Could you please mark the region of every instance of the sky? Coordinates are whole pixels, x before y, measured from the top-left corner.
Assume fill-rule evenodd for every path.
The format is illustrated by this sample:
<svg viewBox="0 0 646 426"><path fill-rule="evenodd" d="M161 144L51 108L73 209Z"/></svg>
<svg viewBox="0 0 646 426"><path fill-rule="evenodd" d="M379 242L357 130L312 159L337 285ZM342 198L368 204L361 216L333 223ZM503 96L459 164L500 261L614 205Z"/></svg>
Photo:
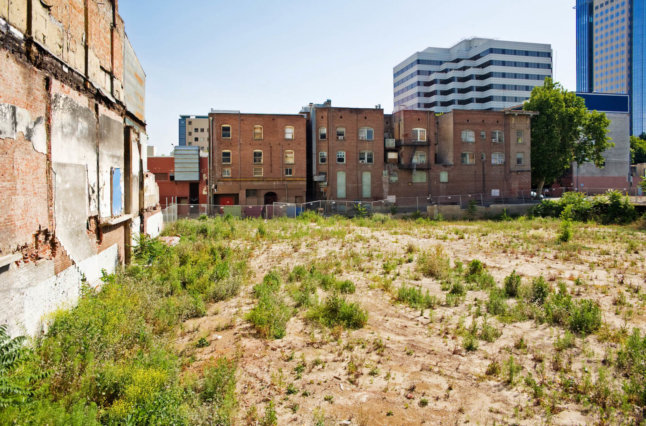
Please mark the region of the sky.
<svg viewBox="0 0 646 426"><path fill-rule="evenodd" d="M298 113L302 106L331 99L333 106L370 107L381 104L386 113L393 109L393 67L414 53L429 47L449 47L463 39L475 37L551 44L553 50L554 78L570 91L576 88L575 53L575 21L574 0L332 0L315 1L273 0L193 0L181 2L168 0L120 0L119 11L125 22L126 32L146 73L146 116L149 145L156 145L158 154L168 154L178 142L178 115L207 115L211 109L239 110L244 113Z"/></svg>

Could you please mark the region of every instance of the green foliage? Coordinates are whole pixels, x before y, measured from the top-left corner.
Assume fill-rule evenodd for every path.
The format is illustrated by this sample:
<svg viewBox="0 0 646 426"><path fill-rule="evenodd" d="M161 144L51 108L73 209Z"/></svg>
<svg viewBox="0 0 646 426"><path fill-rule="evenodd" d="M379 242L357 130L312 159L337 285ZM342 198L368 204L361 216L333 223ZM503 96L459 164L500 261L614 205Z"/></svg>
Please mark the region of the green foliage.
<svg viewBox="0 0 646 426"><path fill-rule="evenodd" d="M596 302L587 299L583 299L574 303L569 323L569 328L574 332L583 335L587 335L597 331L601 326L601 310L599 306Z"/></svg>
<svg viewBox="0 0 646 426"><path fill-rule="evenodd" d="M478 348L478 339L472 333L468 333L464 336L463 341L463 346L465 350L470 351L476 351Z"/></svg>
<svg viewBox="0 0 646 426"><path fill-rule="evenodd" d="M397 301L408 304L410 307L418 309L433 309L437 304L437 300L435 296L431 296L428 290L423 294L421 287L417 287L402 285L398 290L397 297Z"/></svg>
<svg viewBox="0 0 646 426"><path fill-rule="evenodd" d="M561 221L560 227L560 231L558 236L558 240L561 242L568 242L571 240L573 232L572 229L572 224L570 220L569 219L565 219Z"/></svg>
<svg viewBox="0 0 646 426"><path fill-rule="evenodd" d="M25 360L30 354L28 349L24 346L25 338L21 336L12 339L8 334L6 325L0 325L0 409L19 404L24 402L30 394L29 387L30 378L17 371Z"/></svg>
<svg viewBox="0 0 646 426"><path fill-rule="evenodd" d="M270 271L264 278L262 283L254 286L254 295L257 300L257 305L247 314L246 319L253 324L255 329L263 338L274 339L279 339L285 336L287 323L293 314L293 310L285 301L283 297L280 293L281 285L281 280L279 275L274 271Z"/></svg>
<svg viewBox="0 0 646 426"><path fill-rule="evenodd" d="M520 276L519 276L514 269L511 274L504 279L504 292L507 297L514 298L518 296L522 280Z"/></svg>
<svg viewBox="0 0 646 426"><path fill-rule="evenodd" d="M617 353L616 366L625 376L624 390L630 402L643 408L646 407L646 334L642 337L639 329L634 329L633 332Z"/></svg>
<svg viewBox="0 0 646 426"><path fill-rule="evenodd" d="M275 404L272 399L267 405L264 416L260 423L261 426L275 426L278 424L277 415L275 408Z"/></svg>
<svg viewBox="0 0 646 426"><path fill-rule="evenodd" d="M367 311L362 309L359 304L348 302L342 297L334 293L322 304L311 309L308 313L308 317L328 327L333 327L339 325L349 329L357 329L361 328L367 323L368 315Z"/></svg>
<svg viewBox="0 0 646 426"><path fill-rule="evenodd" d="M214 366L207 367L204 371L204 376L201 387L200 398L205 402L213 406L215 410L215 424L231 424L236 402L235 394L236 382L235 376L237 367L235 361L224 358L219 358Z"/></svg>
<svg viewBox="0 0 646 426"><path fill-rule="evenodd" d="M525 110L539 112L537 116L532 117L532 142L531 147L532 169L532 178L540 194L544 183L550 184L567 170L573 162L582 163L588 161L602 167L604 160L602 153L608 148L614 146L606 135L609 122L604 113L587 110L583 99L566 90L547 76L543 86L538 86L533 89L530 99L522 106Z"/></svg>
<svg viewBox="0 0 646 426"><path fill-rule="evenodd" d="M466 272L465 273L465 280L467 283L476 284L478 289L488 289L496 286L494 278L486 271L484 264L478 259L473 259L469 264ZM456 271L458 274L460 269L456 263Z"/></svg>
<svg viewBox="0 0 646 426"><path fill-rule="evenodd" d="M513 356L510 356L504 364L504 371L506 375L506 380L509 385L513 385L515 380L522 370L522 366L516 363Z"/></svg>
<svg viewBox="0 0 646 426"><path fill-rule="evenodd" d="M564 335L556 340L555 344L554 345L556 350L558 351L562 351L571 348L575 346L575 337L570 331L566 331Z"/></svg>
<svg viewBox="0 0 646 426"><path fill-rule="evenodd" d="M631 163L632 164L646 163L646 133L642 133L639 137L635 136L631 136L630 139Z"/></svg>
<svg viewBox="0 0 646 426"><path fill-rule="evenodd" d="M485 315L481 329L478 335L479 339L489 342L493 342L502 335L502 332L494 327L488 323L487 317Z"/></svg>
<svg viewBox="0 0 646 426"><path fill-rule="evenodd" d="M356 288L353 282L349 280L345 280L343 281L337 282L336 288L342 293L346 294L350 294L355 292Z"/></svg>
<svg viewBox="0 0 646 426"><path fill-rule="evenodd" d="M532 280L532 285L530 297L530 302L542 305L549 295L551 290L548 283L546 282L542 276L541 276Z"/></svg>
<svg viewBox="0 0 646 426"><path fill-rule="evenodd" d="M418 256L416 269L425 276L443 280L449 277L450 273L450 260L446 256L441 246L438 245L432 250L420 252Z"/></svg>
<svg viewBox="0 0 646 426"><path fill-rule="evenodd" d="M489 298L486 304L487 312L492 315L505 315L508 311L509 308L507 304L505 294L503 290L499 288L495 287L489 291Z"/></svg>
<svg viewBox="0 0 646 426"><path fill-rule="evenodd" d="M558 201L552 200L544 200L539 204L533 207L530 214L534 216L545 217L559 217L564 220L575 221L585 221L594 220L600 223L607 224L623 224L633 222L637 217L637 213L634 207L630 202L628 198L617 191L611 190L604 194L586 198L585 194L578 192L566 192Z"/></svg>

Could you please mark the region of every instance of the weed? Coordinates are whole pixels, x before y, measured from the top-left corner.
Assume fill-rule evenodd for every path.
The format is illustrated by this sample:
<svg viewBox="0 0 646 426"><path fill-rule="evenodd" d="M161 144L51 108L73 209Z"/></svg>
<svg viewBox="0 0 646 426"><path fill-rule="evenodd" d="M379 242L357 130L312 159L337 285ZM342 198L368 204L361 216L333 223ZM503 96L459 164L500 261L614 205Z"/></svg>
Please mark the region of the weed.
<svg viewBox="0 0 646 426"><path fill-rule="evenodd" d="M519 276L514 269L511 274L504 279L504 289L506 297L514 298L518 296L522 280L520 276Z"/></svg>
<svg viewBox="0 0 646 426"><path fill-rule="evenodd" d="M366 324L368 316L368 312L364 310L356 303L352 303L348 302L343 298L337 294L333 294L322 304L311 309L308 313L308 317L328 327L333 327L340 324L346 328L355 329L361 328Z"/></svg>
<svg viewBox="0 0 646 426"><path fill-rule="evenodd" d="M532 281L531 297L530 299L532 303L536 303L542 305L545 301L549 295L550 291L551 291L549 285L542 276L540 276Z"/></svg>
<svg viewBox="0 0 646 426"><path fill-rule="evenodd" d="M493 359L487 367L485 374L489 376L498 376L501 372L501 367L499 362Z"/></svg>
<svg viewBox="0 0 646 426"><path fill-rule="evenodd" d="M481 339L488 342L494 342L497 338L501 336L502 332L489 324L485 315L480 332L477 336Z"/></svg>
<svg viewBox="0 0 646 426"><path fill-rule="evenodd" d="M274 426L278 424L277 415L275 408L275 404L272 399L267 405L265 410L265 414L263 418L260 423L261 426Z"/></svg>
<svg viewBox="0 0 646 426"><path fill-rule="evenodd" d="M397 295L397 301L408 304L411 308L428 309L434 309L437 304L437 300L435 296L431 296L427 290L424 294L420 287L407 287L406 285L402 285L398 290Z"/></svg>
<svg viewBox="0 0 646 426"><path fill-rule="evenodd" d="M208 341L205 337L201 337L196 343L196 347L201 348L207 347L209 346L209 342Z"/></svg>
<svg viewBox="0 0 646 426"><path fill-rule="evenodd" d="M558 241L563 242L568 242L571 240L572 236L572 225L571 220L567 219L562 220L558 237Z"/></svg>
<svg viewBox="0 0 646 426"><path fill-rule="evenodd" d="M235 408L236 402L235 396L236 378L235 380L236 362L225 358L219 358L214 366L207 367L204 372L204 377L200 395L203 401L211 403L214 407L216 412L217 423L226 423L230 420Z"/></svg>
<svg viewBox="0 0 646 426"><path fill-rule="evenodd" d="M428 277L432 277L441 280L448 278L450 273L450 261L446 256L441 246L437 246L432 250L424 251L419 254L417 260L417 271Z"/></svg>
<svg viewBox="0 0 646 426"><path fill-rule="evenodd" d="M326 395L324 398L325 401L331 404L334 402L334 397L331 395Z"/></svg>
<svg viewBox="0 0 646 426"><path fill-rule="evenodd" d="M506 380L509 385L513 385L515 380L518 375L522 370L521 366L515 362L513 356L510 356L504 365L505 369L506 376Z"/></svg>
<svg viewBox="0 0 646 426"><path fill-rule="evenodd" d="M345 281L338 282L336 286L337 289L342 293L347 294L354 293L356 289L355 285L352 281L348 280L343 280Z"/></svg>
<svg viewBox="0 0 646 426"><path fill-rule="evenodd" d="M430 401L426 398L421 398L419 402L419 406L421 407L425 407L428 406L429 402Z"/></svg>
<svg viewBox="0 0 646 426"><path fill-rule="evenodd" d="M291 308L287 305L280 293L281 282L280 278L276 272L272 271L265 276L262 283L254 286L254 294L258 301L257 305L248 313L246 317L248 321L252 323L257 332L264 338L279 339L285 336L287 322L291 317L293 313Z"/></svg>
<svg viewBox="0 0 646 426"><path fill-rule="evenodd" d="M566 331L564 335L560 337L555 341L554 346L557 351L562 351L571 348L575 346L575 337L570 331Z"/></svg>
<svg viewBox="0 0 646 426"><path fill-rule="evenodd" d="M469 333L464 336L463 341L463 346L465 350L470 351L476 351L478 348L478 341L475 335L471 333Z"/></svg>
<svg viewBox="0 0 646 426"><path fill-rule="evenodd" d="M505 315L509 308L506 301L504 291L499 288L492 288L489 293L489 298L486 304L487 312L492 315Z"/></svg>

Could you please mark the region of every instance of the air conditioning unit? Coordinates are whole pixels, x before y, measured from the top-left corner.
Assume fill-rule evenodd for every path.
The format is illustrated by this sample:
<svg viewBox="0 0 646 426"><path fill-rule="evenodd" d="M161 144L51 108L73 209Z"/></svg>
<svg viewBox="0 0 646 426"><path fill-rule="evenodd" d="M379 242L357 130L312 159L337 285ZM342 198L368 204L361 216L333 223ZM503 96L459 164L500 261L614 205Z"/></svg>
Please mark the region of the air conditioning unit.
<svg viewBox="0 0 646 426"><path fill-rule="evenodd" d="M344 140L344 136L337 136L337 140L342 141Z"/></svg>
<svg viewBox="0 0 646 426"><path fill-rule="evenodd" d="M396 146L396 140L393 138L389 138L385 139L385 147L388 148L395 148Z"/></svg>

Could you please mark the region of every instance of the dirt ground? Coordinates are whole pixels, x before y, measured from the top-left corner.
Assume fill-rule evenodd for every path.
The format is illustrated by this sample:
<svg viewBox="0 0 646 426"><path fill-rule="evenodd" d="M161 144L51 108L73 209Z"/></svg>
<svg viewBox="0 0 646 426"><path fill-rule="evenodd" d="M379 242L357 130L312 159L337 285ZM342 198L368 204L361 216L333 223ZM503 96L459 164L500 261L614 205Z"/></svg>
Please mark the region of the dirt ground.
<svg viewBox="0 0 646 426"><path fill-rule="evenodd" d="M251 243L243 240L231 243L249 247L248 265L253 274L251 284L258 283L269 270L280 270L285 278L293 266L325 262L334 264L336 277L353 281L357 290L347 298L358 303L369 313L367 325L359 330L328 329L307 320L302 309L288 322L286 337L276 340L261 339L244 316L255 306L251 285L245 286L237 297L211 306L206 316L186 321L178 338L178 347L198 360L190 368L200 368L201 363L221 356L238 357L237 394L239 424L257 424L273 400L279 424L336 424L369 425L427 424L580 424L627 421L621 413L603 413L589 404L564 397L563 379L591 374L593 381L609 350L617 349L610 336L623 330L646 329L645 233L639 229L576 224L572 242L565 244L557 243L558 221L469 222L439 222L389 221L385 224L365 226L348 220L340 223L300 223L293 228L267 222L267 236ZM586 337L576 337L574 347L557 352L554 341L565 333L564 328L529 321L504 323L492 315L487 321L502 333L492 342L479 340L477 350L466 351L460 331L483 318L472 315L477 304L488 299L486 291L469 291L459 306L447 306L440 282L415 272L418 253L440 246L453 263L480 259L499 284L514 270L527 282L541 275L553 286L562 280L574 298L585 296L599 303L603 313L603 330ZM433 310L414 309L396 301L397 288L403 284L419 286L441 301ZM503 365L511 356L521 368L518 381L510 383L500 374L486 374L493 360ZM546 395L539 401L523 378L529 375L545 385ZM204 336L211 345L196 349L195 342ZM388 272L383 263L398 258L394 270Z"/></svg>

